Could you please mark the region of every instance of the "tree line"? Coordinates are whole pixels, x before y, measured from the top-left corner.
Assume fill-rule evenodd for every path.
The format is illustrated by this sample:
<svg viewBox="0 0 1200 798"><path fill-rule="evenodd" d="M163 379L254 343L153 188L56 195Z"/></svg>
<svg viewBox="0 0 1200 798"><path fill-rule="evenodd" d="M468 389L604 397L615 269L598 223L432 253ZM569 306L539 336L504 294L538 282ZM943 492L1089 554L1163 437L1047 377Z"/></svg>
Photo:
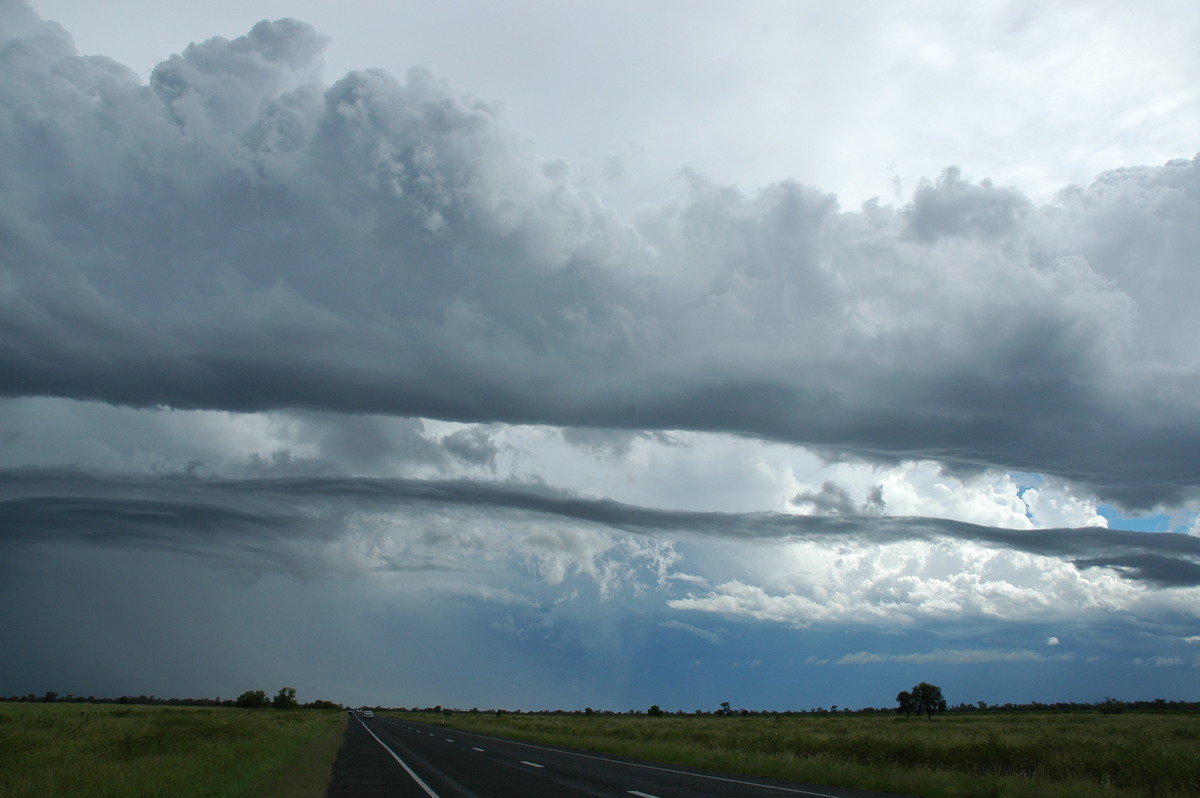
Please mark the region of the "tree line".
<svg viewBox="0 0 1200 798"><path fill-rule="evenodd" d="M619 711L589 707L582 709L481 709L475 706L468 709L434 706L373 706L373 711L422 714L508 714L542 716L557 716L576 715L582 716L711 717L782 717L816 715L820 716L848 714L928 714L982 712L1099 711L1105 713L1121 712L1128 710L1173 711L1200 711L1200 702L1162 699L1127 701L1109 698L1097 702L1017 703L989 704L983 701L950 705L945 700L940 687L928 685L932 690L920 689L921 682L911 690L901 692L897 697L897 706L852 708L836 706L794 710L768 710L735 708L728 702L723 702L716 708L708 710L698 709L692 711L664 709L657 703L644 710L634 709ZM915 694L926 695L925 703L913 702ZM909 698L901 700L906 692Z"/></svg>
<svg viewBox="0 0 1200 798"><path fill-rule="evenodd" d="M734 709L728 701L711 710L664 710L656 704L645 710L617 711L591 708L570 710L556 709L527 710L483 709L445 709L440 705L433 707L370 707L376 711L410 712L439 714L446 712L473 714L483 712L540 715L568 715L727 716L774 716L895 713L908 714L927 711L912 702L918 687L898 693L896 707L816 707L809 709L768 710ZM62 703L267 708L343 709L347 706L327 699L299 704L294 688L283 688L271 699L261 690L245 691L237 699L207 698L167 698L148 695L109 697L62 695L55 691L38 694L0 696L0 703ZM1127 711L1200 711L1200 702L1159 698L1129 701L1112 698L1094 702L1064 702L990 703L983 701L950 705L939 699L933 713L996 712L1099 711L1105 713L1119 713ZM902 700L906 692L909 696L908 701Z"/></svg>
<svg viewBox="0 0 1200 798"><path fill-rule="evenodd" d="M285 686L270 700L262 690L245 691L237 699L207 698L163 698L152 695L122 696L116 698L108 697L61 695L55 691L48 691L42 695L30 694L19 696L0 697L0 702L19 703L60 703L168 706L219 707L301 709L343 709L344 705L328 700L321 699L302 704L296 699L296 689Z"/></svg>

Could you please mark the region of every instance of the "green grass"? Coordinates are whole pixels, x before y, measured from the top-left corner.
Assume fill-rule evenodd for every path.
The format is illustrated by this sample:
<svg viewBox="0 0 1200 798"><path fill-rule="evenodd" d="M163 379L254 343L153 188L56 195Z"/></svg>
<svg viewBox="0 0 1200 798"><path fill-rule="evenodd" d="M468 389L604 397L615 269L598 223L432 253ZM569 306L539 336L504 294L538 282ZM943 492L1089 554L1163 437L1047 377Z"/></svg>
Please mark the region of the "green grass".
<svg viewBox="0 0 1200 798"><path fill-rule="evenodd" d="M316 710L289 711L150 706L10 703L0 705L0 794L8 798L159 796L259 796L277 793L279 784L298 770L306 768L323 781L317 794L323 794L329 769L312 771L314 745L330 768L337 751L345 712Z"/></svg>
<svg viewBox="0 0 1200 798"><path fill-rule="evenodd" d="M1082 711L1063 713L956 713L929 719L888 715L836 715L723 717L567 716L459 714L449 717L448 726L536 741L723 771L940 798L954 796L1009 796L1024 798L1083 798L1093 796L1200 796L1200 714L1189 712L1132 712L1111 715Z"/></svg>

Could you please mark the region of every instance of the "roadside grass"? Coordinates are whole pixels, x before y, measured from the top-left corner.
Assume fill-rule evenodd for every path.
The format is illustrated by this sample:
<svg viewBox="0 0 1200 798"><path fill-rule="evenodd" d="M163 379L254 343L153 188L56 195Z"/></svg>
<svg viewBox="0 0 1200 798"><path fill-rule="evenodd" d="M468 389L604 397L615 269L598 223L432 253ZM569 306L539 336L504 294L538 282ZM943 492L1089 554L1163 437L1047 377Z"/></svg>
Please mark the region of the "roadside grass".
<svg viewBox="0 0 1200 798"><path fill-rule="evenodd" d="M851 714L735 717L490 714L455 714L446 724L459 729L720 771L938 798L981 796L1024 798L1064 798L1170 796L1200 796L1200 714L1192 712L1131 712L1120 714L1083 712L955 713L933 718Z"/></svg>
<svg viewBox="0 0 1200 798"><path fill-rule="evenodd" d="M0 795L10 798L173 796L246 796L256 798L297 794L324 795L342 737L346 713L333 710L251 710L228 708L69 704L0 703Z"/></svg>

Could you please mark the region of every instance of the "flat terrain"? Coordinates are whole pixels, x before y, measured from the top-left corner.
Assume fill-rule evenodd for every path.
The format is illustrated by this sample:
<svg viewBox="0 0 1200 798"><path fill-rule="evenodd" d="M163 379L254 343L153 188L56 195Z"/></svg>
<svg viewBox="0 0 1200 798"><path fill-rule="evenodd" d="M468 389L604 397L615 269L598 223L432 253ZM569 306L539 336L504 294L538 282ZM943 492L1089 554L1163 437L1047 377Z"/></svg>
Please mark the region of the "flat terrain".
<svg viewBox="0 0 1200 798"><path fill-rule="evenodd" d="M1128 712L1120 714L1080 711L1076 712L956 712L933 718L843 714L733 717L492 714L455 714L446 719L446 729L461 729L638 758L772 778L926 796L1071 796L1200 796L1200 714L1193 712ZM425 720L441 723L442 718L425 715Z"/></svg>
<svg viewBox="0 0 1200 798"><path fill-rule="evenodd" d="M332 710L260 710L104 704L0 703L0 794L6 798L157 796L188 798L192 796L323 796L341 739L346 713Z"/></svg>
<svg viewBox="0 0 1200 798"><path fill-rule="evenodd" d="M1185 711L1130 711L1120 714L1073 712L967 712L927 718L852 714L735 717L490 714L423 715L396 712L395 736L420 735L408 721L432 721L436 753L421 753L415 758L429 760L462 753L479 757L490 746L454 734L469 731L594 752L776 780L921 796L1110 797L1200 795L1200 713ZM313 710L285 711L119 705L0 703L0 795L10 798L121 796L324 796L343 737L346 712ZM488 756L504 757L507 776L524 781L522 760L552 768L541 753L517 756L497 742ZM381 746L358 774L396 764ZM355 783L343 782L344 794L354 794ZM381 716L376 725L386 729L394 722ZM673 793L634 788L651 796ZM403 772L398 784L413 783Z"/></svg>
<svg viewBox="0 0 1200 798"><path fill-rule="evenodd" d="M507 739L396 718L352 719L336 765L328 798L572 798L672 798L684 795L720 798L888 798L877 793L696 770Z"/></svg>

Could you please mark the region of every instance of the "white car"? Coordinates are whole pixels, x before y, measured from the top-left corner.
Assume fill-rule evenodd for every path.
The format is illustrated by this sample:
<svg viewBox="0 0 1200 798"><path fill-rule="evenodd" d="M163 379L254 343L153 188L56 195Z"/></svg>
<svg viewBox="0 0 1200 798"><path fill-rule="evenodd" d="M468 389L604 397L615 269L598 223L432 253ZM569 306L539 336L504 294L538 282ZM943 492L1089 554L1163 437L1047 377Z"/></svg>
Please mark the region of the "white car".
<svg viewBox="0 0 1200 798"><path fill-rule="evenodd" d="M363 718L373 718L374 714L372 710L363 710L362 715Z"/></svg>

